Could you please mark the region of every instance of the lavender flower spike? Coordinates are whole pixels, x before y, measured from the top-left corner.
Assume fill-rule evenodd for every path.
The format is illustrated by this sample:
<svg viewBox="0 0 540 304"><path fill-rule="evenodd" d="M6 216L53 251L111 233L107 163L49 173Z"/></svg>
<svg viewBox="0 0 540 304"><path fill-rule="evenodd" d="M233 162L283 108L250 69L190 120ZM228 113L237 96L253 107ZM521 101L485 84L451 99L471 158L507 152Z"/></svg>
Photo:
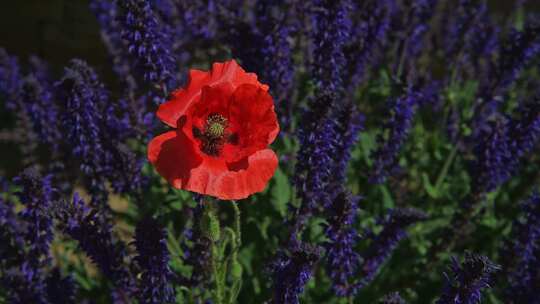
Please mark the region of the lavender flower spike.
<svg viewBox="0 0 540 304"><path fill-rule="evenodd" d="M90 8L96 17L101 29L101 37L111 57L114 71L118 76L126 85L128 93L134 93L133 91L137 88L137 84L132 72L132 67L129 62L126 50L122 48L123 44L120 23L118 19L118 8L116 2L109 0L90 0Z"/></svg>
<svg viewBox="0 0 540 304"><path fill-rule="evenodd" d="M4 270L7 267L15 264L17 258L23 255L24 245L24 227L17 217L14 210L14 205L9 201L4 201L0 195L0 269Z"/></svg>
<svg viewBox="0 0 540 304"><path fill-rule="evenodd" d="M468 253L466 253L464 262L460 264L456 258L452 258L452 263L450 267L451 274L445 274L445 285L441 297L437 300L436 304L473 304L480 303L482 290L489 287L490 276L500 268L491 262L487 257Z"/></svg>
<svg viewBox="0 0 540 304"><path fill-rule="evenodd" d="M496 120L488 123L475 135L476 145L474 149L475 159L472 163L471 171L474 179L474 190L478 193L489 192L495 189L513 176L516 172L520 164L520 160L531 152L537 145L540 139L540 92L535 97L525 102L520 103L512 118L500 117Z"/></svg>
<svg viewBox="0 0 540 304"><path fill-rule="evenodd" d="M37 280L33 281L31 276L25 275L20 267L25 257L25 245L24 241L25 227L22 221L19 221L14 211L14 206L11 202L3 200L0 195L0 274L0 289L5 290L6 300L15 303L22 303L38 300L44 297L44 287L40 275Z"/></svg>
<svg viewBox="0 0 540 304"><path fill-rule="evenodd" d="M379 304L406 304L405 300L403 300L398 292L392 292L392 293L385 295L379 302Z"/></svg>
<svg viewBox="0 0 540 304"><path fill-rule="evenodd" d="M335 94L322 94L314 98L310 109L305 112L302 118L303 124L298 132L298 136L301 147L297 155L298 161L295 168L295 183L297 187L299 196L302 200L299 216L296 218L297 222L301 222L310 214L316 213L318 208L331 204L332 186L333 171L332 168L336 165L334 160L337 144L337 122L329 116L328 107L336 98Z"/></svg>
<svg viewBox="0 0 540 304"><path fill-rule="evenodd" d="M57 106L54 102L52 87L53 86L36 77L39 70L28 76L23 81L20 96L20 110L24 111L30 119L33 130L26 130L35 132L38 141L51 147L51 151L57 151L61 136L60 129L58 125L58 110Z"/></svg>
<svg viewBox="0 0 540 304"><path fill-rule="evenodd" d="M486 14L487 6L485 3L476 3L476 1L468 0L459 0L459 5L455 8L454 16L446 25L444 39L445 50L444 51L446 57L455 60L460 50L462 49L466 39L470 39L469 34L475 30L476 23Z"/></svg>
<svg viewBox="0 0 540 304"><path fill-rule="evenodd" d="M314 0L309 8L312 13L311 17L312 29L311 36L313 47L313 59L312 74L320 90L332 92L343 89L343 81L341 72L346 64L343 47L350 37L351 23L348 14L352 5L349 0L341 0L337 1L327 0Z"/></svg>
<svg viewBox="0 0 540 304"><path fill-rule="evenodd" d="M377 50L383 46L385 42L386 34L390 27L390 10L389 8L391 1L385 0L371 0L367 1L357 2L355 5L360 14L353 26L350 39L353 43L348 43L345 49L347 61L349 81L348 86L348 91L354 91L355 87L361 82L370 66L379 59Z"/></svg>
<svg viewBox="0 0 540 304"><path fill-rule="evenodd" d="M333 205L328 210L328 225L326 226L325 233L329 240L325 243L327 264L326 265L327 272L332 280L332 287L335 293L339 296L349 296L355 294L359 286L352 279L356 276L360 263L360 255L356 252L354 247L360 238L359 234L352 226L356 218L358 211L358 197L353 197L343 190L333 201Z"/></svg>
<svg viewBox="0 0 540 304"><path fill-rule="evenodd" d="M155 84L166 90L174 88L169 82L173 80L174 66L174 61L168 48L173 45L170 41L170 30L160 23L158 18L151 5L151 1L145 0L123 0L116 2L120 9L119 22L122 27L122 37L127 45L129 53L133 56L135 66L143 73L145 81Z"/></svg>
<svg viewBox="0 0 540 304"><path fill-rule="evenodd" d="M99 214L102 210L93 210L86 206L85 202L75 192L72 202L64 201L58 203L56 215L58 219L59 229L74 239L78 241L80 247L87 255L99 268L105 276L113 282L115 289L112 296L116 302L127 301L133 292L134 283L132 278L123 261L125 253L123 244L116 242L112 234L112 226L106 221L105 217Z"/></svg>
<svg viewBox="0 0 540 304"><path fill-rule="evenodd" d="M424 212L411 208L404 209L393 209L389 211L387 216L380 221L384 229L377 236L370 236L373 240L372 243L362 256L364 259L363 264L361 267L364 277L361 282L364 286L373 280L382 265L390 256L393 251L398 245L401 240L407 237L406 228L411 225L419 221L425 220L427 216Z"/></svg>
<svg viewBox="0 0 540 304"><path fill-rule="evenodd" d="M430 28L430 22L436 10L437 0L415 0L403 5L401 9L406 9L402 13L403 19L397 26L401 27L393 29L400 34L400 44L396 56L405 60L396 60L395 67L395 72L398 77L408 74L416 69L415 63L417 59L422 52L425 45L424 41L426 34Z"/></svg>
<svg viewBox="0 0 540 304"><path fill-rule="evenodd" d="M30 250L29 254L38 260L40 256L48 257L49 247L53 237L52 226L52 221L50 211L53 202L55 189L54 191L51 184L52 176L47 176L42 178L35 168L27 168L20 176L15 179L15 183L23 188L17 194L20 200L26 207L19 214L21 218L28 223L27 232L25 239L30 245Z"/></svg>
<svg viewBox="0 0 540 304"><path fill-rule="evenodd" d="M120 102L111 102L109 94L92 68L83 61L79 60L72 60L70 67L66 68L64 77L57 84L59 94L60 108L65 109L61 114L62 125L67 143L70 147L65 149L71 153L70 157L75 158L80 164L80 168L88 179L87 184L94 203L105 204L107 193L104 182L109 181L116 192L127 192L136 191L141 184L140 171L142 163L127 146L125 142L135 134Z"/></svg>
<svg viewBox="0 0 540 304"><path fill-rule="evenodd" d="M409 134L417 107L422 97L419 93L409 90L405 95L396 99L389 104L390 111L388 120L384 125L384 130L389 133L386 139L382 134L377 137L378 149L371 154L374 162L374 167L369 179L373 183L382 183L398 168L397 165L399 153Z"/></svg>
<svg viewBox="0 0 540 304"><path fill-rule="evenodd" d="M297 248L294 249L288 254L283 251L280 251L277 258L271 266L273 277L273 285L274 295L272 304L298 304L300 295L303 291L312 274L314 263L320 258L320 252L319 248L306 244L298 244Z"/></svg>
<svg viewBox="0 0 540 304"><path fill-rule="evenodd" d="M498 49L498 30L493 24L490 19L488 8L485 2L468 0L459 0L459 5L454 9L448 11L448 14L455 16L449 20L444 40L445 50L445 56L452 62L458 65L456 69L463 69L475 72L481 72L479 70L481 59L488 58Z"/></svg>
<svg viewBox="0 0 540 304"><path fill-rule="evenodd" d="M28 168L14 180L22 189L16 194L25 208L18 214L21 220L18 224L24 224L23 228L12 227L16 220L2 219L3 225L9 235L5 235L1 237L8 237L9 245L0 253L4 254L11 253L17 256L2 256L2 260L7 259L6 264L0 264L4 273L0 278L0 282L7 291L7 295L9 303L46 303L46 289L44 267L49 261L49 247L53 236L51 215L49 214L52 205L54 190L51 186L51 176L42 178L35 168ZM5 215L13 216L7 208ZM26 251L24 244L28 249Z"/></svg>
<svg viewBox="0 0 540 304"><path fill-rule="evenodd" d="M511 139L508 128L508 121L502 118L499 120L491 123L483 129L480 130L476 136L476 144L474 148L475 159L471 164L470 171L473 177L473 193L484 193L492 191L511 177L517 165L517 158L512 154Z"/></svg>
<svg viewBox="0 0 540 304"><path fill-rule="evenodd" d="M141 278L137 292L139 303L144 304L173 303L175 302L174 290L169 282L172 273L168 266L169 255L166 243L166 231L160 227L156 220L149 218L145 218L139 222L136 228L135 244L139 255L135 259L142 270Z"/></svg>
<svg viewBox="0 0 540 304"><path fill-rule="evenodd" d="M495 93L498 89L504 91L518 76L521 71L525 68L526 64L530 62L540 54L540 20L532 19L527 22L523 31L514 30L510 33L509 37L502 46L494 76L492 80L490 90Z"/></svg>
<svg viewBox="0 0 540 304"><path fill-rule="evenodd" d="M20 69L17 58L11 56L7 53L5 49L0 48L0 97L6 100L6 104L7 108L13 109L15 106L15 101L17 98L21 85L22 77Z"/></svg>
<svg viewBox="0 0 540 304"><path fill-rule="evenodd" d="M509 127L511 135L515 142L513 146L513 154L518 158L524 157L532 151L537 145L540 139L540 89L534 97L527 101L520 103L512 120Z"/></svg>
<svg viewBox="0 0 540 304"><path fill-rule="evenodd" d="M334 158L336 159L334 173L333 182L337 184L344 184L346 177L346 172L351 156L351 152L359 137L360 133L363 129L364 117L357 109L354 104L347 102L346 104L340 107L336 114L336 119L335 130L337 138L335 145L335 153Z"/></svg>
<svg viewBox="0 0 540 304"><path fill-rule="evenodd" d="M504 293L505 303L509 303L513 304L524 303L536 304L540 303L538 296L538 286L540 286L540 195L534 192L522 205L522 209L525 215L523 219L514 222L512 229L512 233L504 253L510 259L504 265L505 273L510 285L505 289Z"/></svg>
<svg viewBox="0 0 540 304"><path fill-rule="evenodd" d="M289 41L292 34L296 29L294 24L288 24L289 15L284 8L285 1L263 0L265 1L257 1L256 9L257 15L257 27L263 36L262 40L264 44L262 48L263 66L256 71L261 73L262 80L270 84L271 93L275 95L278 106L279 116L283 125L286 126L290 123L290 111L291 105L288 100L292 94L293 80L296 67L293 61L293 50ZM284 12L278 17L273 16L276 9ZM270 69L267 67L274 67Z"/></svg>
<svg viewBox="0 0 540 304"><path fill-rule="evenodd" d="M11 141L18 143L25 143L19 145L22 153L25 165L29 165L33 163L35 159L36 144L40 138L33 132L33 128L34 124L26 111L27 105L25 100L23 100L23 85L24 79L16 57L10 55L2 48L0 48L0 99L5 101L5 105L6 109L13 112L17 118L15 132L1 132L0 139Z"/></svg>
<svg viewBox="0 0 540 304"><path fill-rule="evenodd" d="M182 258L185 264L190 266L194 269L198 269L198 271L193 271L190 277L184 279L185 281L183 285L188 286L191 288L197 288L203 286L208 280L211 267L211 241L201 230L201 220L203 213L204 207L202 203L202 198L197 194L194 200L198 202L197 206L192 209L187 207L188 216L192 218L192 228L186 227L183 233L184 237L184 240L181 245L183 252L183 256ZM191 246L187 245L191 242Z"/></svg>

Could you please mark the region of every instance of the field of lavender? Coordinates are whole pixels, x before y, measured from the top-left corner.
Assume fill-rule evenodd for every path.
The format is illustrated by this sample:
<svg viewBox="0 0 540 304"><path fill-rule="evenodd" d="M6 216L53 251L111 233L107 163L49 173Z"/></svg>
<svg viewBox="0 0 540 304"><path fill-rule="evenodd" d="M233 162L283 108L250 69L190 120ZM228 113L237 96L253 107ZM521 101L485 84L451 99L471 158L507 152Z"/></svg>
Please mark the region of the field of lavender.
<svg viewBox="0 0 540 304"><path fill-rule="evenodd" d="M0 303L40 304L81 303L275 303L344 303L540 304L540 166L540 14L535 1L510 1L507 10L496 9L495 1L450 0L89 0L85 7L99 25L102 43L107 49L110 74L79 56L63 63L61 69L37 56L22 56L0 47Z"/></svg>

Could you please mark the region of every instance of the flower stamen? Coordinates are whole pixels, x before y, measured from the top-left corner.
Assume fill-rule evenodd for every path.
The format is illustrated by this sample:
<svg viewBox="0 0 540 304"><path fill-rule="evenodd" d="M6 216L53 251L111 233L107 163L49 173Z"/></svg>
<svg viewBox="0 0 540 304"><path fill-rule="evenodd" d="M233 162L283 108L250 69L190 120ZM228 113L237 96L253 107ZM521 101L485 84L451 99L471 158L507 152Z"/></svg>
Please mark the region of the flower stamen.
<svg viewBox="0 0 540 304"><path fill-rule="evenodd" d="M201 150L205 153L212 156L218 156L222 147L227 141L227 136L228 119L219 114L212 114L208 116L203 132L198 129L194 128L194 133L195 137L201 140Z"/></svg>
<svg viewBox="0 0 540 304"><path fill-rule="evenodd" d="M224 126L222 124L218 123L211 123L207 128L208 137L215 138L217 139L222 137L225 130Z"/></svg>

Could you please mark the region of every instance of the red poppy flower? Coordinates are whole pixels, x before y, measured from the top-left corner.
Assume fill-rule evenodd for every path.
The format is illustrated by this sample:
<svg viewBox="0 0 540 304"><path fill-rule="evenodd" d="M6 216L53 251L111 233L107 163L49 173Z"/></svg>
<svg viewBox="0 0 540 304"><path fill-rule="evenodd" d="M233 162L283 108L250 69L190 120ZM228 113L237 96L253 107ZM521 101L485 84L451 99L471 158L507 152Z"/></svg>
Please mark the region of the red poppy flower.
<svg viewBox="0 0 540 304"><path fill-rule="evenodd" d="M214 63L210 71L190 70L187 87L175 91L170 99L159 107L157 115L163 122L175 129L155 137L148 145L148 158L159 173L174 187L212 196L222 199L243 199L254 193L262 191L274 173L278 163L276 154L267 148L277 136L279 129L272 98L268 92L268 86L259 83L255 74L246 72L232 59L224 63Z"/></svg>

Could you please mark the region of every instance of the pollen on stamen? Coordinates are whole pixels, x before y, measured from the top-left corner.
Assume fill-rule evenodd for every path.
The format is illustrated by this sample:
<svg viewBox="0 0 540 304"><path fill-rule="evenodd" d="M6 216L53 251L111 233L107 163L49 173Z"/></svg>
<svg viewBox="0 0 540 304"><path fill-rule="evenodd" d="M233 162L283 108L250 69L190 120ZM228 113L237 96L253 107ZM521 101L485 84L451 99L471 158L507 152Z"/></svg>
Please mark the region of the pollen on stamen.
<svg viewBox="0 0 540 304"><path fill-rule="evenodd" d="M212 114L208 116L202 135L198 129L197 131L198 135L194 133L195 137L201 139L201 150L205 153L212 156L218 156L221 149L223 145L227 142L226 137L226 129L228 125L228 120L220 114Z"/></svg>
<svg viewBox="0 0 540 304"><path fill-rule="evenodd" d="M213 138L218 138L222 137L225 129L224 126L219 123L211 123L213 124L209 125L207 129L208 135L212 137Z"/></svg>

